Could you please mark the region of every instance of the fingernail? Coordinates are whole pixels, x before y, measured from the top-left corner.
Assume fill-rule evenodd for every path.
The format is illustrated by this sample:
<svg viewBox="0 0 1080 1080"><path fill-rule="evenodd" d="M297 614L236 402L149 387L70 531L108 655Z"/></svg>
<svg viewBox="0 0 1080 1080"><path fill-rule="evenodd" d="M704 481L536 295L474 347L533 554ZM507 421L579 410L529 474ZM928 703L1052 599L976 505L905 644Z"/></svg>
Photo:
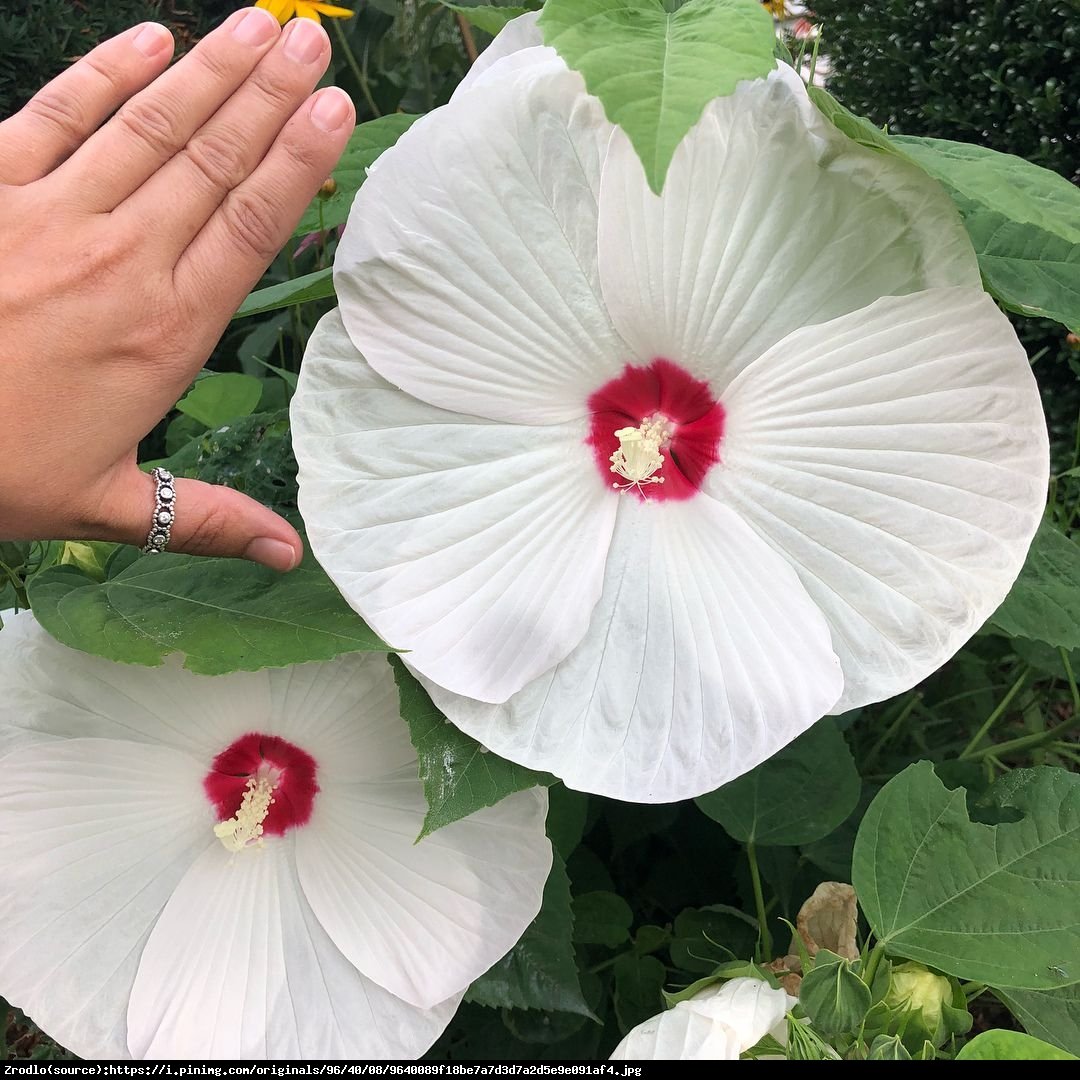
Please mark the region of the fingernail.
<svg viewBox="0 0 1080 1080"><path fill-rule="evenodd" d="M291 24L286 33L286 39L284 48L285 54L292 61L305 64L311 63L319 59L328 45L328 38L320 25L309 19L297 18Z"/></svg>
<svg viewBox="0 0 1080 1080"><path fill-rule="evenodd" d="M280 29L277 19L265 9L257 8L251 8L245 12L232 29L232 36L241 43L248 46L260 46L266 43L276 36Z"/></svg>
<svg viewBox="0 0 1080 1080"><path fill-rule="evenodd" d="M248 545L243 554L244 558L264 565L280 572L286 572L292 570L299 561L295 550L292 545L282 541L264 537L253 539Z"/></svg>
<svg viewBox="0 0 1080 1080"><path fill-rule="evenodd" d="M146 57L151 58L161 53L165 48L171 44L171 34L164 26L154 23L147 23L138 28L132 42L135 48Z"/></svg>
<svg viewBox="0 0 1080 1080"><path fill-rule="evenodd" d="M345 92L336 87L330 87L320 92L315 98L311 107L310 117L313 124L326 133L331 133L337 130L352 117L352 104Z"/></svg>

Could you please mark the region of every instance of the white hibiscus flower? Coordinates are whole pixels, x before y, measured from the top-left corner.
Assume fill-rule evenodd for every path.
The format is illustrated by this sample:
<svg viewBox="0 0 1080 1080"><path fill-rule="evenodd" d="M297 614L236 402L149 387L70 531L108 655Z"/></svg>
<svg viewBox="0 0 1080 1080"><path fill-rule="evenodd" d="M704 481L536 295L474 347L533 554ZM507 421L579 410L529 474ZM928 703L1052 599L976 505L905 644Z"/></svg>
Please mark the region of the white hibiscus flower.
<svg viewBox="0 0 1080 1080"><path fill-rule="evenodd" d="M407 657L449 719L500 755L559 776L572 788L638 801L673 801L714 789L767 758L822 716L901 693L941 666L995 610L1018 573L1042 512L1048 473L1048 442L1035 381L1011 326L982 288L974 254L948 196L916 167L848 142L815 112L798 77L785 67L712 103L675 153L662 196L653 195L631 144L553 51L539 46L533 21L512 24L449 105L420 120L376 164L356 200L334 269L341 306L313 335L292 409L302 509L314 551L352 606Z"/></svg>
<svg viewBox="0 0 1080 1080"><path fill-rule="evenodd" d="M544 834L546 793L525 791L415 843L425 811L416 758L398 710L394 678L384 656L349 656L330 663L209 678L192 674L171 661L155 669L116 664L61 647L25 613L6 620L0 639L0 866L0 995L27 1012L61 1044L89 1058L393 1058L419 1056L444 1030L468 984L509 950L538 911L552 853Z"/></svg>
<svg viewBox="0 0 1080 1080"><path fill-rule="evenodd" d="M620 1043L611 1056L611 1060L735 1060L769 1034L783 1047L787 1041L787 1012L797 1003L796 999L758 979L740 976L721 985L714 985L633 1028Z"/></svg>

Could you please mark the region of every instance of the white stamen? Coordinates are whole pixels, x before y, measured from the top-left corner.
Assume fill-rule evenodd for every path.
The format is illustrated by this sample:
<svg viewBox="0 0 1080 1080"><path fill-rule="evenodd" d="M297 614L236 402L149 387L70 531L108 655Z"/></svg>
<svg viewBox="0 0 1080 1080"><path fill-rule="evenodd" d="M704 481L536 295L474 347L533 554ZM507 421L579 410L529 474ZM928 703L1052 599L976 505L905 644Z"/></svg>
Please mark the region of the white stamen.
<svg viewBox="0 0 1080 1080"><path fill-rule="evenodd" d="M268 776L262 775L248 780L239 810L235 816L214 826L214 832L229 852L240 852L248 847L262 847L263 823L268 815L270 807L274 802L273 796L274 784Z"/></svg>
<svg viewBox="0 0 1080 1080"><path fill-rule="evenodd" d="M626 483L613 482L613 488L625 490L635 487L640 488L647 484L663 484L665 478L653 475L663 467L665 459L660 450L663 443L671 437L670 425L662 418L644 418L638 428L622 428L613 433L620 443L619 449L610 457L611 471L625 478Z"/></svg>

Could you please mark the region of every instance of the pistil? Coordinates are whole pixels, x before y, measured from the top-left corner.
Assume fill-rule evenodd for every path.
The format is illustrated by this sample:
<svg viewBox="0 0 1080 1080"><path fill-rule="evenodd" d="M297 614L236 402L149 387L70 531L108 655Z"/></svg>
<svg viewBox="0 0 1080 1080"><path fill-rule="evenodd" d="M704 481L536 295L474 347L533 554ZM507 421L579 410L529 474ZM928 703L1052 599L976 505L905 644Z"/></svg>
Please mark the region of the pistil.
<svg viewBox="0 0 1080 1080"><path fill-rule="evenodd" d="M228 851L239 852L251 847L261 847L265 821L273 802L274 783L268 775L264 774L248 779L239 809L235 816L214 826L214 832Z"/></svg>
<svg viewBox="0 0 1080 1080"><path fill-rule="evenodd" d="M665 483L665 477L655 475L664 466L665 458L661 451L662 445L670 439L670 426L664 418L643 418L640 426L618 429L614 433L620 444L619 449L610 456L611 467L610 471L624 478L626 483L613 482L613 487L622 490L641 488L645 485Z"/></svg>

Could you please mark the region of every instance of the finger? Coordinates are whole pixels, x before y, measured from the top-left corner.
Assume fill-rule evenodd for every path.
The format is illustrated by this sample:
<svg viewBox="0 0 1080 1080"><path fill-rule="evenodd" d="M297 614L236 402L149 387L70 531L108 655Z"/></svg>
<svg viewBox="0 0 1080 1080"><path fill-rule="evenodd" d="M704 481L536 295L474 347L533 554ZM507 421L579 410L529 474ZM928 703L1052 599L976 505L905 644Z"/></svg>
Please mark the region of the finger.
<svg viewBox="0 0 1080 1080"><path fill-rule="evenodd" d="M22 110L0 124L0 183L19 185L30 183L50 173L88 138L126 100L147 85L165 69L174 49L171 34L164 26L146 22L100 44L40 90Z"/></svg>
<svg viewBox="0 0 1080 1080"><path fill-rule="evenodd" d="M246 495L228 488L187 479L177 479L175 483L175 516L168 551L198 555L244 558L282 572L295 568L302 558L303 544L295 529L280 516ZM154 505L155 482L150 475L138 471L137 476L129 474L113 506L114 525L112 538L141 547L148 537Z"/></svg>
<svg viewBox="0 0 1080 1080"><path fill-rule="evenodd" d="M315 88L330 60L330 42L321 26L307 19L297 19L288 27L243 85L189 141L186 147L154 175L115 212L132 216L143 226L160 218L162 205L170 205L170 242L174 263L234 187L241 185L258 165L285 124Z"/></svg>
<svg viewBox="0 0 1080 1080"><path fill-rule="evenodd" d="M219 319L228 319L294 230L303 212L336 163L355 124L355 112L351 101L339 88L329 86L313 95L289 121L260 165L245 182L231 192L179 260L172 280L184 302L196 309L215 313Z"/></svg>
<svg viewBox="0 0 1080 1080"><path fill-rule="evenodd" d="M79 193L80 203L93 211L111 211L141 186L163 165L184 147L188 141L246 79L280 34L279 23L267 10L250 8L234 13L221 27L206 36L192 51L140 93L133 97L53 174L55 182Z"/></svg>

